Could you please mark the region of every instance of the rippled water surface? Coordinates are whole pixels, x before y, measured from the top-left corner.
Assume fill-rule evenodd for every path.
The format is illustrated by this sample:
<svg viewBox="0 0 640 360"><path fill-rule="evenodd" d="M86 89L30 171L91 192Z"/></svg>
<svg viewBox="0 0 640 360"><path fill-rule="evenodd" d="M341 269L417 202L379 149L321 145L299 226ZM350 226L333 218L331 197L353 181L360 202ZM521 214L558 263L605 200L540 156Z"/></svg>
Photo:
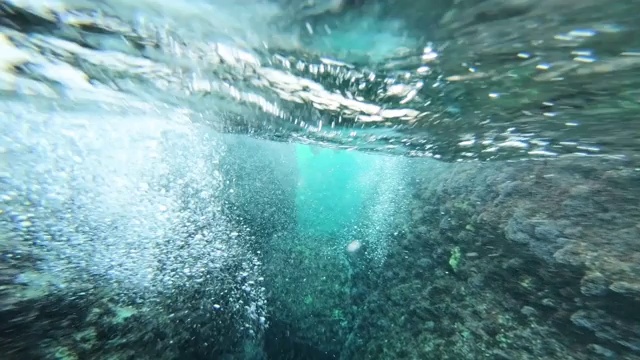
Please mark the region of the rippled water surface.
<svg viewBox="0 0 640 360"><path fill-rule="evenodd" d="M509 159L573 154L635 157L636 72L639 62L635 0L623 3L507 0L405 3L401 1L342 5L341 10L322 12L333 4L300 10L295 2L259 1L177 1L169 3L150 1L132 3L124 1L3 1L3 81L6 91L46 99L58 98L93 104L97 100L108 111L146 111L170 108L189 112L191 117L228 131L272 139L310 142L336 147L371 150L413 156L431 156L447 159Z"/></svg>

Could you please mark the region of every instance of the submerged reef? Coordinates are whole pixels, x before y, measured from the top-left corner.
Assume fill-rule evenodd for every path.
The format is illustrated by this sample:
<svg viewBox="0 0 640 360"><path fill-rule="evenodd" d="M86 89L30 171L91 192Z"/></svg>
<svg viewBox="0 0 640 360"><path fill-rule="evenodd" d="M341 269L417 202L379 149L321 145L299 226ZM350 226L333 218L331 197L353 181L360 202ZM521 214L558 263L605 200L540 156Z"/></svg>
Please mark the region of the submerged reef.
<svg viewBox="0 0 640 360"><path fill-rule="evenodd" d="M387 168L395 172L394 182L358 181L355 189L366 195L361 202L343 203L342 222L352 209L360 209L353 221L354 226L304 228L298 220L337 209L316 193L337 194L347 188L330 191L319 184L297 187L300 176L290 146L229 138L226 142L237 158L227 157L221 163L226 183L220 213L233 227L223 250L217 242L210 250L231 253L226 262L204 269L202 281L170 282L168 289L150 288L142 292L122 292L123 285L107 281L101 274L88 274L83 283L58 278L37 255L28 239L14 237L10 228L32 220L3 218L2 257L0 261L0 350L9 359L303 359L640 359L640 287L639 210L640 174L629 162L598 158L563 158L551 161L445 163L433 160L405 159L405 164ZM156 274L181 279L179 265L189 253L180 238L164 241ZM300 189L316 192L313 204L301 199ZM264 154L260 159L242 161L258 151ZM357 188L385 184L384 188ZM372 167L380 175L384 167ZM385 190L397 196L384 197ZM389 165L391 157L379 163Z"/></svg>
<svg viewBox="0 0 640 360"><path fill-rule="evenodd" d="M423 358L446 359L551 359L640 358L639 278L638 254L640 173L622 162L597 159L564 159L545 162L462 164L425 163L415 179L415 192L411 198L412 218L400 240L394 244L388 260L367 287L368 296L363 300L353 333L345 345L344 359L412 359Z"/></svg>

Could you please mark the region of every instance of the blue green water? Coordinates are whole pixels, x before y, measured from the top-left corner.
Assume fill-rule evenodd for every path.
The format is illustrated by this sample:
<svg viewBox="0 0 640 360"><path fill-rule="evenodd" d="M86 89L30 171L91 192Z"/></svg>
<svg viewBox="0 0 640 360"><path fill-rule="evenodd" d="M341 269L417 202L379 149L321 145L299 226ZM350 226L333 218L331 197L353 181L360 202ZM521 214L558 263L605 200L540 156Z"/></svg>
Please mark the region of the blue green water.
<svg viewBox="0 0 640 360"><path fill-rule="evenodd" d="M358 153L315 148L305 145L296 145L296 158L298 170L298 181L296 189L296 199L297 227L299 232L320 238L334 236L353 226L362 216L364 198L360 186L360 180L363 175L371 176L370 167L363 154Z"/></svg>
<svg viewBox="0 0 640 360"><path fill-rule="evenodd" d="M398 20L378 20L362 13L350 14L338 24L331 24L329 28L318 27L318 33L311 37L310 46L325 54L349 61L379 63L399 55L404 51L420 46L419 42L409 34Z"/></svg>
<svg viewBox="0 0 640 360"><path fill-rule="evenodd" d="M0 1L0 259L0 359L272 360L503 359L640 359L640 143L639 139L640 37L637 1L610 3L594 0L312 1L270 0Z"/></svg>

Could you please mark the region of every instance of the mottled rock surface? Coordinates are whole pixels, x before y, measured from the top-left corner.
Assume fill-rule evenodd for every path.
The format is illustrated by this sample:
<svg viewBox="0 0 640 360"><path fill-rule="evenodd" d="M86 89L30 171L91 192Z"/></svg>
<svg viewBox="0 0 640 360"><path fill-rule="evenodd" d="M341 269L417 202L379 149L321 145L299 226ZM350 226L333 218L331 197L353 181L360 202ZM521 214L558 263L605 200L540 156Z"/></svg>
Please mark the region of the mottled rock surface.
<svg viewBox="0 0 640 360"><path fill-rule="evenodd" d="M416 180L416 190L411 201L413 219L395 245L390 257L373 282L364 283L371 295L362 301L356 328L346 345L345 358L370 359L394 358L401 359L435 358L440 359L575 359L614 358L639 359L640 318L637 311L640 306L639 280L640 172L624 162L593 159L563 159L556 161L538 162L466 164L426 163ZM456 248L462 255L454 270L450 261Z"/></svg>

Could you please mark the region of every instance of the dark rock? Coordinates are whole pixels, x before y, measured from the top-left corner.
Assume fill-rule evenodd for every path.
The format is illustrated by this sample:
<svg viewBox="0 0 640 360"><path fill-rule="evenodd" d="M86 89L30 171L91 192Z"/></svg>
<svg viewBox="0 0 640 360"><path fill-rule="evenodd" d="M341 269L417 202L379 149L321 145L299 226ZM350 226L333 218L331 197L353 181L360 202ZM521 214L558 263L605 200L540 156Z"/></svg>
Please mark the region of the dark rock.
<svg viewBox="0 0 640 360"><path fill-rule="evenodd" d="M534 241L531 236L534 231L534 227L525 220L523 213L516 213L508 222L505 228L505 234L508 240L523 244L528 244Z"/></svg>
<svg viewBox="0 0 640 360"><path fill-rule="evenodd" d="M537 315L538 315L538 311L535 309L529 306L523 306L520 311L522 314L528 317L533 317Z"/></svg>
<svg viewBox="0 0 640 360"><path fill-rule="evenodd" d="M449 216L444 216L440 222L439 227L442 230L449 230L453 229L454 225L454 223Z"/></svg>
<svg viewBox="0 0 640 360"><path fill-rule="evenodd" d="M598 338L609 341L613 343L624 347L635 352L640 353L640 324L620 319L615 319L602 310L579 310L571 316L571 320L575 325L593 332Z"/></svg>
<svg viewBox="0 0 640 360"><path fill-rule="evenodd" d="M549 242L556 242L560 238L562 233L558 227L551 221L542 221L536 223L534 232L535 236L538 240Z"/></svg>
<svg viewBox="0 0 640 360"><path fill-rule="evenodd" d="M554 259L560 263L564 264L577 265L582 265L585 260L584 257L584 252L582 248L581 244L575 243L571 243L559 250L553 255Z"/></svg>
<svg viewBox="0 0 640 360"><path fill-rule="evenodd" d="M630 283L622 281L612 283L609 287L614 292L629 296L640 296L640 284L636 283Z"/></svg>
<svg viewBox="0 0 640 360"><path fill-rule="evenodd" d="M520 181L509 181L498 186L499 200L503 200L512 196L516 195L520 195L526 192L527 190L526 184L525 184Z"/></svg>
<svg viewBox="0 0 640 360"><path fill-rule="evenodd" d="M607 293L608 290L606 278L601 274L597 272L593 272L583 277L581 281L581 286L580 288L582 293L587 296L601 296Z"/></svg>
<svg viewBox="0 0 640 360"><path fill-rule="evenodd" d="M590 344L586 347L595 353L607 359L614 359L617 357L616 353L600 345L596 344Z"/></svg>

